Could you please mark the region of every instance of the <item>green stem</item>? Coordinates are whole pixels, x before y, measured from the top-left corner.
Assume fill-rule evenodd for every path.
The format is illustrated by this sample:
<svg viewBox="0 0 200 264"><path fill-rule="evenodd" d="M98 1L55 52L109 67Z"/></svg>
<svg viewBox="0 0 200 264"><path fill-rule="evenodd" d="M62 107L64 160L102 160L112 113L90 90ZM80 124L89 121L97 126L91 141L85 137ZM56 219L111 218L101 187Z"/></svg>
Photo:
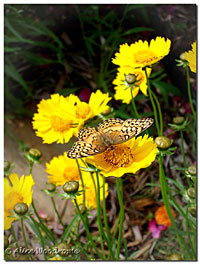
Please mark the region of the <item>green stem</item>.
<svg viewBox="0 0 200 264"><path fill-rule="evenodd" d="M171 207L169 201L167 191L168 186L166 180L165 173L164 173L162 157L163 156L159 155L159 172L160 182L161 190L163 201L169 217L171 221L172 225L172 227L176 232L177 230L177 238L180 246L185 256L186 251L185 253L184 248L188 251L187 252L190 256L191 258L190 252L187 245L186 244L184 239L182 239L178 233L178 230L173 216Z"/></svg>
<svg viewBox="0 0 200 264"><path fill-rule="evenodd" d="M16 244L16 247L19 248L19 247L15 233L13 226L12 224L11 227L11 232L13 236L14 240Z"/></svg>
<svg viewBox="0 0 200 264"><path fill-rule="evenodd" d="M157 133L159 137L161 135L159 125L157 111L153 98L152 93L150 86L150 83L147 72L146 67L145 68L145 74L146 76L148 89L149 95L152 105L154 113L156 127L157 129Z"/></svg>
<svg viewBox="0 0 200 264"><path fill-rule="evenodd" d="M57 210L54 198L52 197L54 196L51 196L51 200L55 211L61 225L62 225L63 229L65 229L65 227L64 223L63 223L61 218Z"/></svg>
<svg viewBox="0 0 200 264"><path fill-rule="evenodd" d="M119 233L118 238L117 251L116 260L120 260L119 259L121 244L123 228L124 214L123 195L123 188L122 179L120 178L116 178L117 190L119 203L120 205L120 220Z"/></svg>
<svg viewBox="0 0 200 264"><path fill-rule="evenodd" d="M132 103L133 109L135 113L137 118L139 119L140 117L137 110L135 102L133 95L132 89L130 86L130 90L132 99Z"/></svg>
<svg viewBox="0 0 200 264"><path fill-rule="evenodd" d="M48 227L45 226L42 221L38 214L33 201L32 199L32 207L35 214L40 223L41 227L45 233L46 233L50 240L54 242L55 245L57 241L56 239L52 233L48 228Z"/></svg>
<svg viewBox="0 0 200 264"><path fill-rule="evenodd" d="M188 202L186 209L186 231L188 236L188 240L189 244L191 247L192 252L193 256L193 260L195 260L196 254L193 243L192 242L189 230L188 215L188 209L190 204Z"/></svg>
<svg viewBox="0 0 200 264"><path fill-rule="evenodd" d="M99 230L100 235L101 247L104 259L105 259L104 245L103 241L103 237L104 237L106 241L107 240L106 236L105 236L101 220L101 213L100 196L100 189L99 178L98 173L96 170L97 186L97 198L96 196L97 202L97 219ZM108 240L107 243L108 245Z"/></svg>
<svg viewBox="0 0 200 264"><path fill-rule="evenodd" d="M196 113L193 106L191 94L190 80L189 75L189 68L190 67L186 66L186 70L187 84L188 94L189 100L193 115L195 122L197 121Z"/></svg>
<svg viewBox="0 0 200 264"><path fill-rule="evenodd" d="M84 184L82 175L79 163L78 163L77 159L75 159L76 161L79 173L82 185L84 188ZM83 190L83 203L85 207L85 190Z"/></svg>
<svg viewBox="0 0 200 264"><path fill-rule="evenodd" d="M180 130L181 142L182 153L184 166L185 170L187 167L186 160L185 156L184 145L183 130ZM191 187L191 185L190 180L186 177L188 185Z"/></svg>
<svg viewBox="0 0 200 264"><path fill-rule="evenodd" d="M107 237L108 239L109 245L112 245L111 242L110 230L107 219L106 210L106 206L105 191L105 186L106 180L105 182L105 177L103 177L103 214L104 222L106 230ZM109 253L111 254L112 260L114 260L114 256L112 250L112 246L110 246L111 250Z"/></svg>
<svg viewBox="0 0 200 264"><path fill-rule="evenodd" d="M26 237L24 229L23 217L22 216L20 220L21 222L21 227L23 238L25 245L26 249L29 249L28 244L26 238ZM31 260L33 260L32 256L30 255L28 255Z"/></svg>
<svg viewBox="0 0 200 264"><path fill-rule="evenodd" d="M37 221L30 215L29 216L30 218L34 224L38 232L40 239L42 248L45 249L45 244L42 234L41 234L39 225ZM47 256L46 255L43 250L44 259L47 260L48 260Z"/></svg>
<svg viewBox="0 0 200 264"><path fill-rule="evenodd" d="M156 95L151 91L152 95L153 95L154 99L156 102L158 110L159 115L160 127L160 134L162 137L163 133L163 122L162 113L159 101L158 100Z"/></svg>
<svg viewBox="0 0 200 264"><path fill-rule="evenodd" d="M30 167L29 174L32 174L32 171L34 163L32 162L29 163Z"/></svg>
<svg viewBox="0 0 200 264"><path fill-rule="evenodd" d="M102 258L102 256L96 246L93 240L87 225L81 212L77 203L76 199L74 199L74 202L78 212L80 216L86 231L87 236L89 240L93 246L93 247L100 258Z"/></svg>

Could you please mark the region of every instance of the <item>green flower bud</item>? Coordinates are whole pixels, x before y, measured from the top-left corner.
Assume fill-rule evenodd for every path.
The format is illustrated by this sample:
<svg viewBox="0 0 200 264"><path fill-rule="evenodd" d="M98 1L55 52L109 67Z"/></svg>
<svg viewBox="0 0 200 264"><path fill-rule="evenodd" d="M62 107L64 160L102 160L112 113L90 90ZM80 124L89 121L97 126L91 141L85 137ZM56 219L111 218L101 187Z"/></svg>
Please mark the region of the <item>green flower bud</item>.
<svg viewBox="0 0 200 264"><path fill-rule="evenodd" d="M39 160L42 156L42 152L41 154L40 150L32 148L29 150L29 155L34 159Z"/></svg>
<svg viewBox="0 0 200 264"><path fill-rule="evenodd" d="M74 194L78 191L79 187L79 182L77 181L70 181L66 183L65 183L63 187L64 192L66 192L68 194Z"/></svg>
<svg viewBox="0 0 200 264"><path fill-rule="evenodd" d="M83 205L85 204L80 204L79 207L80 210L83 215L86 211L87 210L85 206ZM78 212L77 207L75 210L78 215Z"/></svg>
<svg viewBox="0 0 200 264"><path fill-rule="evenodd" d="M184 121L185 120L183 116L178 116L173 118L173 123L176 124L182 124Z"/></svg>
<svg viewBox="0 0 200 264"><path fill-rule="evenodd" d="M166 259L170 260L174 260L177 261L178 260L182 260L182 258L179 254L175 253L174 253Z"/></svg>
<svg viewBox="0 0 200 264"><path fill-rule="evenodd" d="M56 185L52 183L47 183L46 186L46 190L48 190L50 192L54 192L56 189Z"/></svg>
<svg viewBox="0 0 200 264"><path fill-rule="evenodd" d="M28 208L27 204L23 203L18 203L14 206L13 210L14 208L15 213L21 216L22 216L26 214L28 210Z"/></svg>
<svg viewBox="0 0 200 264"><path fill-rule="evenodd" d="M131 84L135 83L135 82L137 78L137 76L133 74L129 74L125 76L125 79L127 83Z"/></svg>
<svg viewBox="0 0 200 264"><path fill-rule="evenodd" d="M155 142L159 148L164 149L166 149L170 147L172 143L171 142L171 141L168 137L164 136L159 136L161 137L156 137Z"/></svg>
<svg viewBox="0 0 200 264"><path fill-rule="evenodd" d="M189 209L190 214L194 217L196 217L196 207L195 206L191 206Z"/></svg>
<svg viewBox="0 0 200 264"><path fill-rule="evenodd" d="M4 249L6 249L9 245L9 241L7 236L5 234L4 237Z"/></svg>
<svg viewBox="0 0 200 264"><path fill-rule="evenodd" d="M10 166L10 162L8 161L4 161L4 172L9 170Z"/></svg>
<svg viewBox="0 0 200 264"><path fill-rule="evenodd" d="M192 165L193 166L188 167L188 172L192 175L196 175L196 166Z"/></svg>
<svg viewBox="0 0 200 264"><path fill-rule="evenodd" d="M46 233L42 230L41 229L41 234L43 238L46 238L47 237Z"/></svg>
<svg viewBox="0 0 200 264"><path fill-rule="evenodd" d="M196 197L196 193L194 188L189 188L187 191L188 196L193 199L197 198Z"/></svg>
<svg viewBox="0 0 200 264"><path fill-rule="evenodd" d="M105 109L104 113L103 111L102 113L103 115L107 115L111 113L112 111L112 110L109 106L106 111Z"/></svg>

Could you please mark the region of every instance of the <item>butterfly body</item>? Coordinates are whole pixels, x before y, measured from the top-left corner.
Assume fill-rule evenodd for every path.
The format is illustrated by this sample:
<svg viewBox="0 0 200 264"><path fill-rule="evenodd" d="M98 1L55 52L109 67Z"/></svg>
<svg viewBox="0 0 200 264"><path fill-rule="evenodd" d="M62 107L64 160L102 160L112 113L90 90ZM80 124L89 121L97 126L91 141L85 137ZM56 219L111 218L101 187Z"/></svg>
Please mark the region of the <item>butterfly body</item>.
<svg viewBox="0 0 200 264"><path fill-rule="evenodd" d="M93 127L87 127L80 130L78 136L78 141L74 143L74 144L67 154L68 158L81 158L101 153L105 151L108 147L110 150L114 150L115 145L123 143L136 136L145 130L152 125L154 121L152 118L132 119L128 119L124 121L118 118L112 118L102 122L98 125L96 129Z"/></svg>

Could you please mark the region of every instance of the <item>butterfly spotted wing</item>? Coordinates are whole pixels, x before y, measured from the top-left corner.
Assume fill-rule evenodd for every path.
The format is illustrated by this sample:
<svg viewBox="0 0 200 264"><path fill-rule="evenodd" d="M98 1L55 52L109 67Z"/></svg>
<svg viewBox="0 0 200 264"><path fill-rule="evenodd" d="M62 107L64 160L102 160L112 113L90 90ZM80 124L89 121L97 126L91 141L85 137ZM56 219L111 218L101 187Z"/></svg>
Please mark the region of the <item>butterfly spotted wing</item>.
<svg viewBox="0 0 200 264"><path fill-rule="evenodd" d="M121 131L117 134L113 140L113 144L119 144L125 142L138 135L148 128L154 123L154 119L150 118L143 118L141 119L128 119L124 121L122 127Z"/></svg>
<svg viewBox="0 0 200 264"><path fill-rule="evenodd" d="M75 142L71 149L67 152L67 156L70 158L76 159L77 158L82 158L100 153L104 151L105 151L106 147L102 142L99 134L96 130L96 129L91 127L88 127L84 128L79 131L78 137L79 141Z"/></svg>

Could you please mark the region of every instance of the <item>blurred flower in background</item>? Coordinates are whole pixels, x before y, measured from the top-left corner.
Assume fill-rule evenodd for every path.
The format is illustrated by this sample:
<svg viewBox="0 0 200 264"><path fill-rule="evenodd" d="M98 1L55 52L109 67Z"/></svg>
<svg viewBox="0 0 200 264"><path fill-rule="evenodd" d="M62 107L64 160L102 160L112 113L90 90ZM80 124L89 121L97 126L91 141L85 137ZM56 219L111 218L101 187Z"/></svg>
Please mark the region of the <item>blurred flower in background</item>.
<svg viewBox="0 0 200 264"><path fill-rule="evenodd" d="M185 61L186 59L189 63L190 70L195 73L196 73L196 55L197 57L196 52L196 41L191 44L192 48L192 50L186 51L185 54Z"/></svg>
<svg viewBox="0 0 200 264"><path fill-rule="evenodd" d="M9 180L6 178L4 178L4 229L6 230L10 228L13 221L17 220L16 219L15 217L9 217L13 215L13 213L9 210L13 210L14 206L18 203L24 203L28 206L31 204L32 200L32 192L33 194L32 188L35 183L31 175L27 176L22 175L20 179L16 173L12 173L14 174L9 175ZM12 186L10 185L11 182ZM10 183L9 182L10 179Z"/></svg>

